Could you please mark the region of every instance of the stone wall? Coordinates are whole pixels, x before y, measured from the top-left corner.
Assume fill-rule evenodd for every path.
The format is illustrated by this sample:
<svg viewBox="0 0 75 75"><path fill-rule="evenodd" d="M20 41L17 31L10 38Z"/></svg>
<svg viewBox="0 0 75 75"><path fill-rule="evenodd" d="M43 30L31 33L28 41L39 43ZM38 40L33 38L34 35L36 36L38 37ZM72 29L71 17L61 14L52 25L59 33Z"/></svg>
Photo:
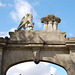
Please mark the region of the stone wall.
<svg viewBox="0 0 75 75"><path fill-rule="evenodd" d="M21 30L17 31L17 30L14 32L10 32L9 35L10 33L10 38L0 38L0 69L1 75L6 75L7 70L12 66L17 64L20 63L30 61L34 61L37 65L40 61L44 61L53 63L58 65L64 68L65 68L66 72L67 70L68 75L75 75L75 58L74 60L75 56L75 37L68 38L64 37L66 36L66 33L64 32L60 32L59 30L47 32L43 30L35 30L37 31L31 30Z"/></svg>

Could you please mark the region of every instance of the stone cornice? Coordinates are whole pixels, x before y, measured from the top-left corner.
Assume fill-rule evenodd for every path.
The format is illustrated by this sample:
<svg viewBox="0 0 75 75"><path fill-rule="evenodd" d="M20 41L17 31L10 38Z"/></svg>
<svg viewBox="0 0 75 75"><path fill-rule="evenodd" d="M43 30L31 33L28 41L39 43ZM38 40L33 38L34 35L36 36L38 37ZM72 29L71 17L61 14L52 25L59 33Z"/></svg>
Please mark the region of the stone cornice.
<svg viewBox="0 0 75 75"><path fill-rule="evenodd" d="M72 38L67 38L65 41L67 47L71 50L75 50L75 37L70 37Z"/></svg>
<svg viewBox="0 0 75 75"><path fill-rule="evenodd" d="M20 49L24 48L22 49L29 48L39 48L43 49L41 48L52 50L68 50L66 45L49 45L37 44L31 44L25 45L21 44L23 45L19 44L8 44L5 48L9 49L7 48L11 49L12 48L13 49L18 48L16 49Z"/></svg>

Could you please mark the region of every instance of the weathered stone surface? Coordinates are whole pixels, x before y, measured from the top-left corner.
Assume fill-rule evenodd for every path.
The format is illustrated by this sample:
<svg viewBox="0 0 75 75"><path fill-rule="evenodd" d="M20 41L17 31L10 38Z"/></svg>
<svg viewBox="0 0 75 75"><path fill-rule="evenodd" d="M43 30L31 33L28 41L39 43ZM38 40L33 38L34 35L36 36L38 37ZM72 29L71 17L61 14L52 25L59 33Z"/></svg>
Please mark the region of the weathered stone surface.
<svg viewBox="0 0 75 75"><path fill-rule="evenodd" d="M25 19L25 17L24 15L21 21L19 27L18 25L18 30L22 30L20 29L24 28L24 31L28 26L30 30L33 30L34 23L32 21L33 17L32 14L27 14ZM30 23L32 25L27 25Z"/></svg>
<svg viewBox="0 0 75 75"><path fill-rule="evenodd" d="M54 14L50 14L45 17L43 17L41 18L41 22L42 22L44 26L44 30L48 32L51 31L55 30L56 32L57 28L59 22L60 24L61 19L60 18L53 15Z"/></svg>
<svg viewBox="0 0 75 75"><path fill-rule="evenodd" d="M38 31L39 30L35 31L31 30L33 31L26 30L22 30L24 31L20 31L10 32L10 40L12 41L16 41L20 42L21 40L21 42L30 43L40 43L53 44L65 44L65 39L66 33L64 32L57 31L45 32L44 30Z"/></svg>
<svg viewBox="0 0 75 75"><path fill-rule="evenodd" d="M59 30L47 32L43 30L35 30L37 31L31 30L32 31L28 30L21 30L17 31L17 30L14 32L10 32L10 38L0 38L0 49L1 47L0 56L1 54L0 59L0 63L1 75L6 75L7 70L11 67L15 65L23 62L34 61L35 63L39 63L40 61L44 61L53 63L58 65L62 67L67 71L68 75L75 75L75 58L74 60L75 56L75 39L74 37L70 38L66 38L65 35L66 37L66 33L64 32L60 32Z"/></svg>
<svg viewBox="0 0 75 75"><path fill-rule="evenodd" d="M24 62L33 61L37 64L41 61L43 61L53 63L58 65L62 67L67 71L68 75L75 75L75 37L67 38L66 37L66 33L64 32L60 32L57 28L58 23L60 23L61 19L51 14L46 16L46 17L41 18L41 22L42 22L44 26L44 30L31 30L33 29L32 16L33 15L29 14L26 16L31 15L30 19L28 16L25 20L25 17L23 17L21 22L18 28L19 29L14 31L16 32L11 32L9 33L10 37L11 38L5 37L6 38L0 37L0 75L6 75L7 70L11 67L17 64ZM31 29L29 30L21 30L21 28L27 29L25 28L28 27ZM31 26L28 26L29 23L31 23Z"/></svg>

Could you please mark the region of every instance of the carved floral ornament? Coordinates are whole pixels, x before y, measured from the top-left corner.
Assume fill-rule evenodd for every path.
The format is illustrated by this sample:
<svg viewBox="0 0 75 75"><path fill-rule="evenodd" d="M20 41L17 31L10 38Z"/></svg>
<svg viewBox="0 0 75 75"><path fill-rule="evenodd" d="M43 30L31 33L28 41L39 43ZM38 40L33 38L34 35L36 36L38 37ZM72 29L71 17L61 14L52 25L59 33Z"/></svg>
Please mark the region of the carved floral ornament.
<svg viewBox="0 0 75 75"><path fill-rule="evenodd" d="M54 14L50 14L45 17L42 17L41 19L41 23L52 21L54 22L55 21L58 23L60 23L61 19L60 18L53 15Z"/></svg>
<svg viewBox="0 0 75 75"><path fill-rule="evenodd" d="M58 23L60 23L61 19L60 18L53 15L54 14L50 14L45 17L43 17L41 18L41 22L42 22L44 26L44 30L46 31L50 31L57 30Z"/></svg>

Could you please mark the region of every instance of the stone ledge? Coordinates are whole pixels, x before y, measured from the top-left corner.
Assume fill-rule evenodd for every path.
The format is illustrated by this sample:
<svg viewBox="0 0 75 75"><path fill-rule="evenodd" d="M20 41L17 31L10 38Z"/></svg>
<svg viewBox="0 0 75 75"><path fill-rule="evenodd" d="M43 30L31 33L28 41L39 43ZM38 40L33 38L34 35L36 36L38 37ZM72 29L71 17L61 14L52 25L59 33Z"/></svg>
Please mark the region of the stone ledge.
<svg viewBox="0 0 75 75"><path fill-rule="evenodd" d="M75 41L75 37L71 37L69 40Z"/></svg>
<svg viewBox="0 0 75 75"><path fill-rule="evenodd" d="M45 32L44 30L35 30L35 31L34 30L31 30L31 31L30 30L19 30L18 32L17 30L15 32L11 32L9 33L10 34L10 40L11 42L15 42L16 43L16 42L23 42L24 43L25 42L25 43L35 43L35 44L38 43L39 44L39 43L42 43L42 44L65 44L65 40L66 38L65 37L66 36L66 33L65 32L59 32L59 31L51 31L51 32ZM17 41L15 42L15 41Z"/></svg>
<svg viewBox="0 0 75 75"><path fill-rule="evenodd" d="M23 45L15 44L17 45L13 44L8 44L7 47L10 48L10 47L15 48L27 48L25 47L32 48L36 48L34 47L39 48L54 48L57 49L55 48L61 49L59 48L63 49L61 48L67 48L67 46L65 45L49 45L37 44L33 44Z"/></svg>

